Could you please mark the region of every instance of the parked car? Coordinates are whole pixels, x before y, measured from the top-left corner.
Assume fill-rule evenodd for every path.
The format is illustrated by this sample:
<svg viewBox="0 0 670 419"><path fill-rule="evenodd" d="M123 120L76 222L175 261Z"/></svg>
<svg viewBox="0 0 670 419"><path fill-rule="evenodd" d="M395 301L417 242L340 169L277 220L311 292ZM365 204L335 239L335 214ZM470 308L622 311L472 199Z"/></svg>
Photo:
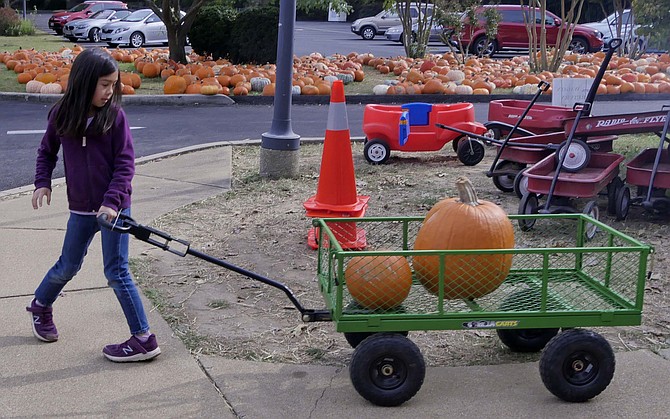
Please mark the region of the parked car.
<svg viewBox="0 0 670 419"><path fill-rule="evenodd" d="M385 33L386 39L395 42L402 42L402 37L404 30L403 25L400 25L389 28ZM431 28L429 38L429 42L442 42L441 36L444 31L443 26L434 22ZM418 28L418 24L414 23L412 26L412 39L415 39Z"/></svg>
<svg viewBox="0 0 670 419"><path fill-rule="evenodd" d="M477 13L480 19L478 26L471 31L469 22L465 22L460 41L465 46L469 45L472 53L479 55L491 55L502 49L509 48L520 48L529 49L529 39L525 24L528 19L530 10L529 6L511 5L489 5L478 8ZM577 23L569 47L571 51L578 53L585 53L599 51L603 45L603 36L600 31ZM544 18L547 43L550 47L556 45L559 31L561 27L566 28L560 18L547 10ZM489 43L485 34L483 13L486 7L496 8L501 16L496 37ZM536 17L536 31L538 38L540 35L542 19L539 9L535 9ZM458 40L455 35L452 35L452 43L457 44ZM467 19L465 13L462 18Z"/></svg>
<svg viewBox="0 0 670 419"><path fill-rule="evenodd" d="M372 17L367 17L355 20L351 26L351 31L366 40L371 40L377 35L383 35L390 27L397 26L402 24L401 19L396 9L384 10ZM410 2L410 16L414 21L419 15L419 5ZM425 2L424 5L429 17L432 13L433 5Z"/></svg>
<svg viewBox="0 0 670 419"><path fill-rule="evenodd" d="M160 18L150 9L140 9L120 20L104 25L101 30L100 41L107 42L110 47L116 47L120 45L127 45L137 49L145 44L154 44L158 43L167 45L168 41L166 26ZM180 12L183 17L186 13Z"/></svg>
<svg viewBox="0 0 670 419"><path fill-rule="evenodd" d="M127 9L127 4L121 1L85 1L65 11L62 10L54 12L48 21L49 28L55 31L58 35L62 35L65 24L74 20L87 18L96 12L107 9Z"/></svg>
<svg viewBox="0 0 670 419"><path fill-rule="evenodd" d="M100 30L105 24L119 20L131 14L131 11L127 9L105 9L97 12L86 19L80 19L66 23L63 29L63 35L69 40L74 42L80 39L88 39L92 42L100 42Z"/></svg>
<svg viewBox="0 0 670 419"><path fill-rule="evenodd" d="M603 34L603 40L606 46L611 38L620 37L627 43L632 41L637 43L638 48L643 48L646 44L645 37L641 35L637 36L636 31L641 26L634 23L634 17L633 12L629 9L625 9L621 14L613 13L604 19L597 22L586 23L583 25L599 31ZM621 21L621 25L620 32L618 32L619 18Z"/></svg>

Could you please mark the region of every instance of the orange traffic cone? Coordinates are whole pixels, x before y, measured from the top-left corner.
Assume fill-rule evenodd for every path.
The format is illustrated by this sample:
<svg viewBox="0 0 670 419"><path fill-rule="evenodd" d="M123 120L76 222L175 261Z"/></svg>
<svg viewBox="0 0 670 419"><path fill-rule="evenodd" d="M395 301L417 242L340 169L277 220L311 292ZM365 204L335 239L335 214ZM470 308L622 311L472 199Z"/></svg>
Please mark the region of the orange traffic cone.
<svg viewBox="0 0 670 419"><path fill-rule="evenodd" d="M332 218L340 218L363 217L370 196L361 196L357 195L354 169L343 84L342 80L338 80L333 83L331 90L331 96L319 178L316 195L311 197L304 202L307 217ZM365 234L364 230L359 230L354 222L330 223L329 226L338 239L340 246L344 249L363 249L366 245ZM318 249L317 233L313 227L308 234L308 245L314 249Z"/></svg>

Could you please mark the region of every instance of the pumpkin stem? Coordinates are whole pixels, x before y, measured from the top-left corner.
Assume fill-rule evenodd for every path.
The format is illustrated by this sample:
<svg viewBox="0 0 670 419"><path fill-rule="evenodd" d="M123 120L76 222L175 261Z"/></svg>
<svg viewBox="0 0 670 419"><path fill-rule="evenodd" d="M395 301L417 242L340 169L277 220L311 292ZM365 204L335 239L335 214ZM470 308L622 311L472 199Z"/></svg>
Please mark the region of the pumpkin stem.
<svg viewBox="0 0 670 419"><path fill-rule="evenodd" d="M476 192L471 182L468 178L461 176L456 179L456 185L461 203L473 206L481 205L478 201Z"/></svg>

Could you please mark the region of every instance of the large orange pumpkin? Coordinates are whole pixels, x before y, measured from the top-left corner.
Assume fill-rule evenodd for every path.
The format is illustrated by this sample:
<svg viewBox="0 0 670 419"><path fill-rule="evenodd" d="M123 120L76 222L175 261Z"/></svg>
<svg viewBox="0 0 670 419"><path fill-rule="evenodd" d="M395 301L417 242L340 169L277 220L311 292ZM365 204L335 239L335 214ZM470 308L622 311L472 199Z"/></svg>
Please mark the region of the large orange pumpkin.
<svg viewBox="0 0 670 419"><path fill-rule="evenodd" d="M344 273L347 287L352 297L359 305L372 310L380 309L387 310L399 306L407 297L411 289L412 279L411 269L406 258L401 256L363 256L352 258L348 263Z"/></svg>
<svg viewBox="0 0 670 419"><path fill-rule="evenodd" d="M477 199L475 190L467 178L459 177L456 182L459 197L446 199L439 202L429 211L415 241L414 250L512 249L514 245L514 233L512 225L504 210L492 202ZM444 260L444 297L448 299L469 299L481 297L496 290L507 276L512 265L512 254L471 254L447 255ZM438 295L440 286L440 260L438 256L414 256L413 266L417 278L430 293Z"/></svg>

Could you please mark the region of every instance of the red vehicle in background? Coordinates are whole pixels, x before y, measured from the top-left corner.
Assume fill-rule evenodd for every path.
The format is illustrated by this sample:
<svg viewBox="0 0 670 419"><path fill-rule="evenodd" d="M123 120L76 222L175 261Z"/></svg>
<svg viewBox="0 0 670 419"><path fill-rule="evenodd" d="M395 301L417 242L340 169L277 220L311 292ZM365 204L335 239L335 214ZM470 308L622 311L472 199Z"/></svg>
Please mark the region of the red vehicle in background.
<svg viewBox="0 0 670 419"><path fill-rule="evenodd" d="M452 42L468 46L473 54L489 56L502 49L509 48L522 48L526 49L530 46L526 23L533 16L536 22L535 29L539 38L543 20L540 11L537 7L534 12L527 6L513 5L486 5L478 8L476 12L480 20L474 29L469 21L465 21L460 37L452 36ZM600 31L577 23L574 28L574 32L568 50L582 54L601 50L603 46L603 35ZM557 41L559 31L566 31L566 26L559 17L547 10L544 19L544 24L546 31L546 38L549 46L555 46ZM488 42L485 31L484 12L488 8L495 8L499 13L501 18L498 24L495 38ZM462 18L467 20L465 13Z"/></svg>
<svg viewBox="0 0 670 419"><path fill-rule="evenodd" d="M55 31L58 35L62 35L65 24L74 20L87 18L94 13L106 9L128 9L127 4L121 1L97 1L85 1L75 6L68 10L58 11L54 12L48 21L49 28Z"/></svg>

